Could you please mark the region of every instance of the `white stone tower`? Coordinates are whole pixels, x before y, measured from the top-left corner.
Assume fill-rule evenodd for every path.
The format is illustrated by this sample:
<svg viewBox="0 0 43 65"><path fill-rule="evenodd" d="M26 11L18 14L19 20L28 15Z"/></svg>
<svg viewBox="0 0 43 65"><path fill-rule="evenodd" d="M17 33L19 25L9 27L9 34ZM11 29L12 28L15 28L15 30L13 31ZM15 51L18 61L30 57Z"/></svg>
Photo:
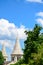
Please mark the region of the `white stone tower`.
<svg viewBox="0 0 43 65"><path fill-rule="evenodd" d="M7 57L5 46L3 43L2 49L2 53L5 61L7 61L8 55Z"/></svg>
<svg viewBox="0 0 43 65"><path fill-rule="evenodd" d="M17 62L23 55L23 53L21 49L18 36L17 36L15 44L13 51L11 55L11 60L15 62Z"/></svg>

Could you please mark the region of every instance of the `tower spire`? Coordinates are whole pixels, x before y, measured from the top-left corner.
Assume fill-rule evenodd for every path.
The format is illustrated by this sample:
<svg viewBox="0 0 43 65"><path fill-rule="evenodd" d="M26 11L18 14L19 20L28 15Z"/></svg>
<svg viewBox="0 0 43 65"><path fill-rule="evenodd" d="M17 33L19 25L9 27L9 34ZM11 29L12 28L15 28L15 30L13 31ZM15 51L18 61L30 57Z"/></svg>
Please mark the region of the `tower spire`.
<svg viewBox="0 0 43 65"><path fill-rule="evenodd" d="M16 40L14 48L12 54L23 54L23 53L20 46L20 41L18 40L20 40L18 35L18 31L17 33Z"/></svg>
<svg viewBox="0 0 43 65"><path fill-rule="evenodd" d="M4 43L2 46L2 53L4 57L5 60L7 60L7 55Z"/></svg>
<svg viewBox="0 0 43 65"><path fill-rule="evenodd" d="M17 33L15 45L13 51L11 55L12 59L16 61L20 58L22 57L23 53L20 46L19 38L18 33ZM15 57L15 58L14 59L14 57Z"/></svg>

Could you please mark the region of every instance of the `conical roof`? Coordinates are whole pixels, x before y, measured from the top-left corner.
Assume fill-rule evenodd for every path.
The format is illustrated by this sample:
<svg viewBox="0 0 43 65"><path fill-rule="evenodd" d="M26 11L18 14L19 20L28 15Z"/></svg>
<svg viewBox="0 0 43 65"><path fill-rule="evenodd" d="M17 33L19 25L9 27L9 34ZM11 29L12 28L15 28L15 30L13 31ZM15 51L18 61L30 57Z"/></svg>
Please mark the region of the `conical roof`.
<svg viewBox="0 0 43 65"><path fill-rule="evenodd" d="M2 49L2 53L5 59L6 57L7 59L7 53L6 52L5 45L3 43Z"/></svg>
<svg viewBox="0 0 43 65"><path fill-rule="evenodd" d="M15 54L19 55L23 55L23 53L20 46L19 38L17 36L14 48L12 54L14 54L15 56Z"/></svg>

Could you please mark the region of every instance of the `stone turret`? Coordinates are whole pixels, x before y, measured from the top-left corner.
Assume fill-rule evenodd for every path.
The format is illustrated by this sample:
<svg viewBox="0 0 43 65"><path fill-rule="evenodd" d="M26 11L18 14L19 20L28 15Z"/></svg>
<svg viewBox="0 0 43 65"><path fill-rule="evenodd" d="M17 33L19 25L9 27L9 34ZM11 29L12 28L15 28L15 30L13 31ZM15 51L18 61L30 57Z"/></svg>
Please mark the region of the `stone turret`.
<svg viewBox="0 0 43 65"><path fill-rule="evenodd" d="M7 61L7 57L8 59L6 52L5 45L3 43L2 49L2 53L5 60L6 61Z"/></svg>
<svg viewBox="0 0 43 65"><path fill-rule="evenodd" d="M11 56L12 61L17 62L23 55L23 53L20 46L19 38L17 36L14 48L12 53Z"/></svg>

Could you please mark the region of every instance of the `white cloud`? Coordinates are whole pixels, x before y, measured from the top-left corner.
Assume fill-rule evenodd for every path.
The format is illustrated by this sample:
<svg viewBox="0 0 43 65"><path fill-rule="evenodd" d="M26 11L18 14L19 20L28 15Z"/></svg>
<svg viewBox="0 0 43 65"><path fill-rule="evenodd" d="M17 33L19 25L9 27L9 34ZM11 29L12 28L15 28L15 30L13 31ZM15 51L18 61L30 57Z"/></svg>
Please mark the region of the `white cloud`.
<svg viewBox="0 0 43 65"><path fill-rule="evenodd" d="M43 28L43 19L39 18L35 20L38 22L36 23L40 23L38 24L42 25Z"/></svg>
<svg viewBox="0 0 43 65"><path fill-rule="evenodd" d="M15 41L16 40L0 40L0 45L2 45L3 47L3 45L7 48L11 50L12 51L14 47Z"/></svg>
<svg viewBox="0 0 43 65"><path fill-rule="evenodd" d="M0 40L0 44L2 45L6 45L4 46L9 48L9 46L11 50L12 48L11 44L12 46L11 41L12 40Z"/></svg>
<svg viewBox="0 0 43 65"><path fill-rule="evenodd" d="M39 12L35 15L38 16L43 17L43 12Z"/></svg>
<svg viewBox="0 0 43 65"><path fill-rule="evenodd" d="M27 37L25 33L23 32L26 30L25 26L21 25L19 28L13 23L9 23L9 21L4 19L0 19L0 44L4 45L3 44L7 47L12 48L13 48L14 42L17 35L17 33L20 39L25 39ZM13 41L12 42L12 40L13 40Z"/></svg>
<svg viewBox="0 0 43 65"><path fill-rule="evenodd" d="M28 2L34 2L43 3L43 1L41 0L25 0Z"/></svg>
<svg viewBox="0 0 43 65"><path fill-rule="evenodd" d="M9 21L4 19L0 19L0 39L4 39L2 38L9 39L14 39L16 37L17 33L19 34L18 37L19 35L20 39L24 39L25 35L24 31L26 30L25 26L21 25L18 29L17 25L16 27L14 23L9 23ZM17 32L17 31L18 31L18 32Z"/></svg>
<svg viewBox="0 0 43 65"><path fill-rule="evenodd" d="M37 14L36 12L37 20L36 18L37 23L39 23L43 28L43 12L38 12Z"/></svg>

